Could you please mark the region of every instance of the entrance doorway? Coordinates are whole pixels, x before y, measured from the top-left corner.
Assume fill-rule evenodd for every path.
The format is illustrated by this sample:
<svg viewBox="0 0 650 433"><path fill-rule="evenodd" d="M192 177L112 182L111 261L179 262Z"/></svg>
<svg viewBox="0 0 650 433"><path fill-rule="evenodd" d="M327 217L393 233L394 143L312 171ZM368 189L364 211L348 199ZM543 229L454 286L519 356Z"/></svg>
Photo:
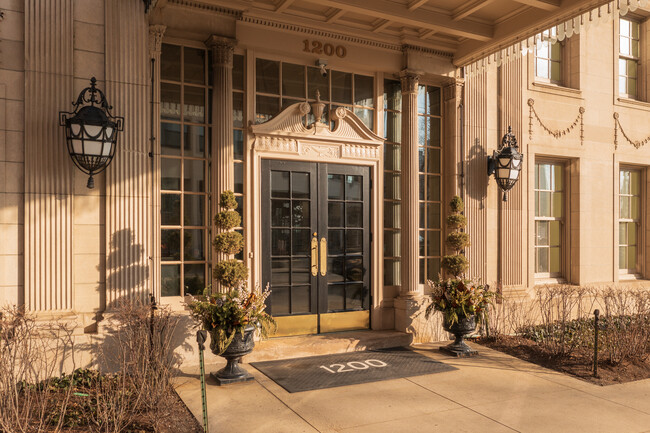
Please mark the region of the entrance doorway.
<svg viewBox="0 0 650 433"><path fill-rule="evenodd" d="M261 160L262 228L262 285L270 284L272 292L267 301L269 311L278 323L278 336L310 334L369 328L370 282L370 168L363 166L272 160Z"/></svg>

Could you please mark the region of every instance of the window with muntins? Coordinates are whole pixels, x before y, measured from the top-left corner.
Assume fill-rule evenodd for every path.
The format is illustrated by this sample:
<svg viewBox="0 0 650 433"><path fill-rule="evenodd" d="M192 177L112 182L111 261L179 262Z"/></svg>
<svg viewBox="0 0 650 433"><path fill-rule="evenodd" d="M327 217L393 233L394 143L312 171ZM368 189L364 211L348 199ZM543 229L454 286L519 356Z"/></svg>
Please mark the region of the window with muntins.
<svg viewBox="0 0 650 433"><path fill-rule="evenodd" d="M534 192L535 206L535 277L562 277L564 227L565 219L564 203L565 197L564 164L555 162L537 162L535 166L535 188Z"/></svg>
<svg viewBox="0 0 650 433"><path fill-rule="evenodd" d="M537 40L535 47L535 75L537 79L554 83L561 84L563 79L562 74L562 67L563 47L561 42L557 41L556 36L556 27L542 32L541 39Z"/></svg>
<svg viewBox="0 0 650 433"><path fill-rule="evenodd" d="M283 109L292 104L308 100L312 101L316 99L316 90L320 95L320 101L326 104L322 121L328 122L328 112L339 107L344 107L354 112L370 129L374 131L374 77L333 70L328 70L327 76L323 77L319 68L308 66L257 58L255 64L256 99L255 122L260 123L266 122ZM306 120L310 123L314 121L311 113Z"/></svg>
<svg viewBox="0 0 650 433"><path fill-rule="evenodd" d="M386 140L384 146L384 286L397 286L401 285L400 262L401 251L400 249L401 207L400 203L401 191L401 86L400 81L390 80L384 80L384 136Z"/></svg>
<svg viewBox="0 0 650 433"><path fill-rule="evenodd" d="M640 53L640 26L638 22L621 18L619 20L619 63L618 67L619 89L619 94L631 98L637 98L638 94L638 84Z"/></svg>
<svg viewBox="0 0 650 433"><path fill-rule="evenodd" d="M245 77L244 56L235 54L233 57L233 69L232 73L233 91L233 154L234 164L233 168L234 176L234 192L238 205L236 211L241 215L242 226L234 229L244 235L245 233L244 226L245 222L244 218L245 188L245 140L246 134L244 126L246 123L245 118L246 112L245 107ZM235 258L243 261L244 253L243 249Z"/></svg>
<svg viewBox="0 0 650 433"><path fill-rule="evenodd" d="M208 82L208 55L205 49L163 44L161 59L161 124L160 139L161 151L160 160L161 210L161 296L181 296L189 294L200 294L206 286L206 277L208 273L208 238L209 234L208 199L208 171L210 132L210 86Z"/></svg>
<svg viewBox="0 0 650 433"><path fill-rule="evenodd" d="M418 135L419 169L419 281L422 285L428 280L437 280L440 272L441 246L441 172L442 150L441 146L442 138L441 88L427 85L420 85L418 89Z"/></svg>
<svg viewBox="0 0 650 433"><path fill-rule="evenodd" d="M640 207L641 199L641 173L639 170L627 169L620 169L619 196L619 270L623 273L634 274L639 272L638 268L639 264L638 256L640 252L639 245L639 239L641 232L641 211Z"/></svg>

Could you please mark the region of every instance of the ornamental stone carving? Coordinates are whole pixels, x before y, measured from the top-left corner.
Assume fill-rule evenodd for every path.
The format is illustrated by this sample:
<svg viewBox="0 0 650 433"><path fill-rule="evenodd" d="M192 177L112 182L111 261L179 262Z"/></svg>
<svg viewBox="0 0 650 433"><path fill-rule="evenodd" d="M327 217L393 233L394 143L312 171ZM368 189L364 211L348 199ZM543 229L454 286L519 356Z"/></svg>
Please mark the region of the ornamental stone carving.
<svg viewBox="0 0 650 433"><path fill-rule="evenodd" d="M237 43L238 42L234 39L215 35L211 35L204 43L211 49L213 58L213 66L221 66L229 68L233 68L233 61L234 49Z"/></svg>
<svg viewBox="0 0 650 433"><path fill-rule="evenodd" d="M402 95L403 94L417 93L418 89L420 75L412 71L407 70L403 70L400 74L401 86Z"/></svg>
<svg viewBox="0 0 650 433"><path fill-rule="evenodd" d="M332 145L305 144L304 144L299 147L299 155L306 156L311 156L321 158L333 158L337 159L341 157L340 146Z"/></svg>
<svg viewBox="0 0 650 433"><path fill-rule="evenodd" d="M162 40L167 27L164 25L149 25L149 36L148 45L150 57L154 57L156 54L160 54L161 50Z"/></svg>

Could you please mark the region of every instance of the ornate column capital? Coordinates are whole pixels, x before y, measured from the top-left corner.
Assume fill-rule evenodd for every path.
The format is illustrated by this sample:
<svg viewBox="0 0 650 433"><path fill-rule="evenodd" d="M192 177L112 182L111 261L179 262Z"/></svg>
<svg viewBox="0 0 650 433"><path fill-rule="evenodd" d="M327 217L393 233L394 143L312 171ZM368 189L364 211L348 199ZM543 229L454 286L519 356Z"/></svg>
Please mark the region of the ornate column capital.
<svg viewBox="0 0 650 433"><path fill-rule="evenodd" d="M149 25L149 51L150 57L154 57L156 54L160 54L161 50L162 40L167 27L164 25Z"/></svg>
<svg viewBox="0 0 650 433"><path fill-rule="evenodd" d="M233 68L233 59L234 49L237 43L236 39L215 35L211 35L205 42L206 46L210 47L213 55L213 66L224 66L229 68Z"/></svg>
<svg viewBox="0 0 650 433"><path fill-rule="evenodd" d="M400 73L401 86L402 94L417 93L418 89L419 81L421 74L415 71L407 69L403 69Z"/></svg>

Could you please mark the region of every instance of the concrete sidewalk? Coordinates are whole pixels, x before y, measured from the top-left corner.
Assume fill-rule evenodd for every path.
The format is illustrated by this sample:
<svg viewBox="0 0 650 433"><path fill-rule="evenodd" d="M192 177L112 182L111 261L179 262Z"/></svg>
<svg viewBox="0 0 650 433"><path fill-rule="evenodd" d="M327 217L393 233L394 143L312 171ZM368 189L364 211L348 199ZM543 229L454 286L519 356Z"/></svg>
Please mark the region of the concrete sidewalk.
<svg viewBox="0 0 650 433"><path fill-rule="evenodd" d="M520 360L472 343L481 352L477 358L455 359L439 353L437 349L442 343L413 346L416 351L437 360L458 367L457 371L290 394L251 366L243 364L255 377L255 381L222 387L215 386L209 378L207 387L210 433L276 433L311 432L381 433L454 432L541 432L638 433L650 432L650 379L626 384L601 387ZM186 370L178 381L177 392L195 416L202 422L202 409L198 367ZM214 371L225 363L208 365L208 371ZM216 357L206 352L208 363Z"/></svg>

